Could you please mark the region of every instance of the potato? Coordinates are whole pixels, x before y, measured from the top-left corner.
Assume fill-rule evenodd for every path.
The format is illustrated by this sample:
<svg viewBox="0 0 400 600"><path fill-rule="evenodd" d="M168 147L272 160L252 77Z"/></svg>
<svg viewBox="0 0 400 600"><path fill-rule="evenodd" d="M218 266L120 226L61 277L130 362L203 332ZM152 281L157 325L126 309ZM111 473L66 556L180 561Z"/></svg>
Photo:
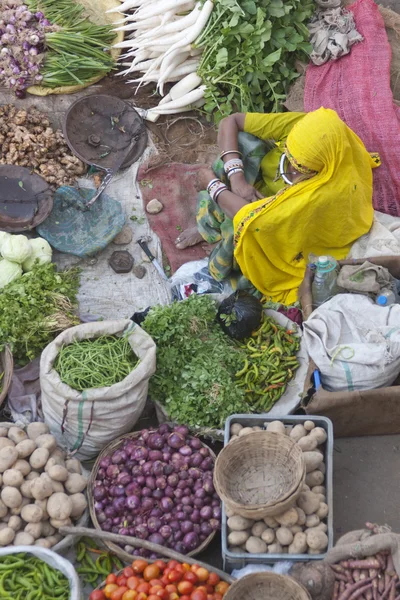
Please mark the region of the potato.
<svg viewBox="0 0 400 600"><path fill-rule="evenodd" d="M1 499L6 506L10 508L16 508L20 506L22 501L22 496L18 489L13 487L7 486L2 488L1 495Z"/></svg>
<svg viewBox="0 0 400 600"><path fill-rule="evenodd" d="M75 473L70 473L67 480L65 482L64 486L67 492L71 494L82 492L85 488L86 490L87 482L86 478L79 474Z"/></svg>
<svg viewBox="0 0 400 600"><path fill-rule="evenodd" d="M281 525L286 527L290 527L294 525L298 522L298 514L296 510L296 508L292 507L280 515L277 515L274 517L277 522Z"/></svg>
<svg viewBox="0 0 400 600"><path fill-rule="evenodd" d="M315 423L313 421L309 420L308 420L304 422L303 425L307 432L309 432L315 428Z"/></svg>
<svg viewBox="0 0 400 600"><path fill-rule="evenodd" d="M278 542L283 546L287 546L291 544L293 540L293 535L289 528L285 527L281 527L276 530L276 537Z"/></svg>
<svg viewBox="0 0 400 600"><path fill-rule="evenodd" d="M316 513L320 520L326 518L329 512L329 508L327 504L323 502L321 502L319 508Z"/></svg>
<svg viewBox="0 0 400 600"><path fill-rule="evenodd" d="M250 553L251 554L260 554L267 553L267 545L262 539L258 538L260 537L250 536L246 542L246 551Z"/></svg>
<svg viewBox="0 0 400 600"><path fill-rule="evenodd" d="M31 472L31 468L29 463L25 460L23 459L19 459L13 464L12 468L17 470L21 472L23 476L24 477L25 477Z"/></svg>
<svg viewBox="0 0 400 600"><path fill-rule="evenodd" d="M8 438L12 440L16 445L23 441L28 439L28 437L26 433L21 428L17 427L10 427L9 431L8 432Z"/></svg>
<svg viewBox="0 0 400 600"><path fill-rule="evenodd" d="M7 521L5 522L1 522L0 525L0 531L8 527L8 519L11 517L7 516Z"/></svg>
<svg viewBox="0 0 400 600"><path fill-rule="evenodd" d="M302 532L299 532L294 535L293 542L289 545L288 552L290 554L302 554L306 552L307 550L307 539L306 534Z"/></svg>
<svg viewBox="0 0 400 600"><path fill-rule="evenodd" d="M251 530L252 536L253 536L261 538L263 532L267 529L267 525L262 521L259 521L255 522Z"/></svg>
<svg viewBox="0 0 400 600"><path fill-rule="evenodd" d="M18 457L22 459L26 458L31 455L34 450L36 449L36 445L34 441L27 439L25 439L17 444L15 447L18 453Z"/></svg>
<svg viewBox="0 0 400 600"><path fill-rule="evenodd" d="M24 521L28 523L38 523L42 520L43 516L43 512L41 508L34 504L28 504L22 508L21 516Z"/></svg>
<svg viewBox="0 0 400 600"><path fill-rule="evenodd" d="M0 427L0 437L7 437L8 433L8 429L5 427Z"/></svg>
<svg viewBox="0 0 400 600"><path fill-rule="evenodd" d="M241 429L238 435L239 435L239 437L253 433L253 428L251 427L245 427Z"/></svg>
<svg viewBox="0 0 400 600"><path fill-rule="evenodd" d="M310 491L310 487L306 484L303 484L302 489L302 491Z"/></svg>
<svg viewBox="0 0 400 600"><path fill-rule="evenodd" d="M7 438L0 437L0 450L7 447L15 447L15 445L13 441Z"/></svg>
<svg viewBox="0 0 400 600"><path fill-rule="evenodd" d="M239 433L243 428L243 427L241 424L237 423L233 423L230 428L230 434L233 435L238 435Z"/></svg>
<svg viewBox="0 0 400 600"><path fill-rule="evenodd" d="M31 486L32 488L32 481L24 481L21 485L20 490L23 497L31 499L33 498L32 491Z"/></svg>
<svg viewBox="0 0 400 600"><path fill-rule="evenodd" d="M291 527L290 528L290 529L293 535L294 535L299 532L303 532L303 527L299 525L295 525Z"/></svg>
<svg viewBox="0 0 400 600"><path fill-rule="evenodd" d="M24 531L32 536L35 540L40 538L42 534L42 524L41 522L35 523L30 522L32 523L29 523L25 526Z"/></svg>
<svg viewBox="0 0 400 600"><path fill-rule="evenodd" d="M310 515L314 513L318 510L320 502L317 496L311 492L301 492L297 499L298 507L302 509L306 515Z"/></svg>
<svg viewBox="0 0 400 600"><path fill-rule="evenodd" d="M321 427L316 427L310 432L310 436L314 437L316 440L318 445L320 445L324 443L327 439L327 434L325 430Z"/></svg>
<svg viewBox="0 0 400 600"><path fill-rule="evenodd" d="M82 515L87 507L87 501L83 493L77 493L72 495L68 497L72 504L71 518L79 519Z"/></svg>
<svg viewBox="0 0 400 600"><path fill-rule="evenodd" d="M225 513L228 519L229 518L235 515L234 510L230 508L228 507L230 506L225 506Z"/></svg>
<svg viewBox="0 0 400 600"><path fill-rule="evenodd" d="M234 441L234 440L239 438L239 436L237 435L232 435L230 438L228 443Z"/></svg>
<svg viewBox="0 0 400 600"><path fill-rule="evenodd" d="M324 481L324 475L321 471L320 468L319 470L315 470L307 474L306 475L305 481L307 485L311 486L311 488L313 488L317 486L320 486Z"/></svg>
<svg viewBox="0 0 400 600"><path fill-rule="evenodd" d="M281 554L283 553L283 549L281 545L277 542L268 546L268 553L271 554Z"/></svg>
<svg viewBox="0 0 400 600"><path fill-rule="evenodd" d="M306 523L305 524L306 528L312 528L317 526L320 522L320 520L316 513L313 514L309 515L308 515L306 519Z"/></svg>
<svg viewBox="0 0 400 600"><path fill-rule="evenodd" d="M50 457L53 458L59 458L65 461L66 456L66 452L59 447L58 446L51 452Z"/></svg>
<svg viewBox="0 0 400 600"><path fill-rule="evenodd" d="M49 450L45 448L37 448L32 454L30 457L30 464L33 469L38 470L42 469L45 465L46 464L49 457Z"/></svg>
<svg viewBox="0 0 400 600"><path fill-rule="evenodd" d="M32 471L26 476L26 480L29 481L33 480L40 477L40 473L36 471Z"/></svg>
<svg viewBox="0 0 400 600"><path fill-rule="evenodd" d="M299 440L307 435L307 432L303 425L299 424L295 426L294 426L289 435L289 437L293 439L296 442L300 441Z"/></svg>
<svg viewBox="0 0 400 600"><path fill-rule="evenodd" d="M60 540L60 538L56 533L55 535L47 537L46 540L50 543L51 547L55 546Z"/></svg>
<svg viewBox="0 0 400 600"><path fill-rule="evenodd" d="M53 494L53 489L50 481L48 481L40 477L33 480L31 486L31 491L33 498L39 500L43 500L49 497Z"/></svg>
<svg viewBox="0 0 400 600"><path fill-rule="evenodd" d="M46 537L51 536L55 534L56 530L54 527L52 527L49 521L43 521L41 522L42 530L42 535Z"/></svg>
<svg viewBox="0 0 400 600"><path fill-rule="evenodd" d="M21 532L17 533L14 539L14 545L18 546L21 545L25 545L30 546L28 545L33 545L35 540L33 536L30 534L24 531L25 532Z"/></svg>
<svg viewBox="0 0 400 600"><path fill-rule="evenodd" d="M306 535L307 539L307 544L311 550L317 550L322 551L327 548L328 544L328 537L325 532L315 528L311 528L313 529L309 529Z"/></svg>
<svg viewBox="0 0 400 600"><path fill-rule="evenodd" d="M241 531L246 530L252 527L254 523L254 521L241 516L233 516L233 517L228 518L227 525L230 530L237 531Z"/></svg>
<svg viewBox="0 0 400 600"><path fill-rule="evenodd" d="M245 544L250 536L248 531L232 531L228 536L228 544L235 546L240 546L241 544Z"/></svg>
<svg viewBox="0 0 400 600"><path fill-rule="evenodd" d="M317 440L313 437L310 435L307 436L302 438L296 443L299 445L303 452L309 451L313 451L317 446Z"/></svg>
<svg viewBox="0 0 400 600"><path fill-rule="evenodd" d="M3 474L3 485L6 486L16 487L20 487L24 480L22 473L19 470L15 469L7 469Z"/></svg>
<svg viewBox="0 0 400 600"><path fill-rule="evenodd" d="M54 493L65 493L65 491L64 487L62 483L57 481L51 480L52 488Z"/></svg>
<svg viewBox="0 0 400 600"><path fill-rule="evenodd" d="M45 466L45 472L48 473L50 469L54 466L61 466L65 468L65 462L61 457L57 456L53 457L54 456L50 456Z"/></svg>
<svg viewBox="0 0 400 600"><path fill-rule="evenodd" d="M228 545L228 550L233 553L236 554L241 554L243 551L241 547L229 546Z"/></svg>
<svg viewBox="0 0 400 600"><path fill-rule="evenodd" d="M318 467L321 472L325 475L326 471L326 466L324 462L322 462L319 467Z"/></svg>
<svg viewBox="0 0 400 600"><path fill-rule="evenodd" d="M303 510L299 507L295 507L296 513L297 511L298 519L297 524L301 526L305 524L306 518L306 516Z"/></svg>
<svg viewBox="0 0 400 600"><path fill-rule="evenodd" d="M325 494L326 492L326 487L322 485L317 485L319 486L314 486L311 491L316 494Z"/></svg>
<svg viewBox="0 0 400 600"><path fill-rule="evenodd" d="M279 524L274 517L266 517L263 519L265 523L269 528L274 529L280 526L279 525Z"/></svg>
<svg viewBox="0 0 400 600"><path fill-rule="evenodd" d="M51 467L50 467L48 471L48 474L52 480L59 482L63 482L67 480L69 475L69 474L68 470L64 467L60 465L55 465Z"/></svg>
<svg viewBox="0 0 400 600"><path fill-rule="evenodd" d="M72 510L72 503L67 495L63 493L54 493L49 499L47 503L47 511L51 519L62 520L68 519L70 517Z"/></svg>
<svg viewBox="0 0 400 600"><path fill-rule="evenodd" d="M43 499L45 500L35 500L34 504L38 506L42 509L43 513L43 519L48 519L49 517L48 513L47 512L47 499ZM51 534L46 534L49 535Z"/></svg>
<svg viewBox="0 0 400 600"><path fill-rule="evenodd" d="M18 454L15 447L8 446L10 447L3 447L0 451L0 473L4 473L8 469L15 463L18 458Z"/></svg>
<svg viewBox="0 0 400 600"><path fill-rule="evenodd" d="M57 445L56 439L55 439L53 435L49 434L42 434L35 439L36 444L38 448L44 448L48 450L49 454L54 450L56 449Z"/></svg>
<svg viewBox="0 0 400 600"><path fill-rule="evenodd" d="M317 469L318 469L319 465L323 462L323 455L318 452L314 451L309 451L311 452L304 452L303 454L305 461L306 469L306 473L309 473Z"/></svg>
<svg viewBox="0 0 400 600"><path fill-rule="evenodd" d="M70 520L69 518L64 520L50 519L50 523L54 528L58 530L59 529L62 527L69 526L72 524L71 519Z"/></svg>
<svg viewBox="0 0 400 600"><path fill-rule="evenodd" d="M37 437L41 435L46 434L49 432L49 428L47 424L38 422L33 422L35 423L30 423L27 427L27 431L28 437L32 440L36 440Z"/></svg>
<svg viewBox="0 0 400 600"><path fill-rule="evenodd" d="M267 544L272 544L275 540L276 539L275 532L273 529L268 528L264 530L261 536L261 539Z"/></svg>
<svg viewBox="0 0 400 600"><path fill-rule="evenodd" d="M22 498L22 502L21 503L18 507L12 508L11 507L9 511L11 516L12 515L19 516L21 513L23 507L30 503L30 499L26 498Z"/></svg>
<svg viewBox="0 0 400 600"><path fill-rule="evenodd" d="M263 431L263 428L259 426L253 426L253 431Z"/></svg>
<svg viewBox="0 0 400 600"><path fill-rule="evenodd" d="M316 528L326 533L328 531L328 527L326 523L320 522L318 526Z"/></svg>
<svg viewBox="0 0 400 600"><path fill-rule="evenodd" d="M22 529L23 523L23 522L20 516L14 515L9 517L8 522L8 527L10 527L16 532Z"/></svg>
<svg viewBox="0 0 400 600"><path fill-rule="evenodd" d="M80 463L79 460L75 459L68 459L70 460L66 460L65 465L67 469L70 473L75 473L82 474L82 468Z"/></svg>
<svg viewBox="0 0 400 600"><path fill-rule="evenodd" d="M286 433L285 427L283 423L280 421L276 420L276 421L269 422L267 426L267 430L268 432L272 432L279 433L285 435Z"/></svg>
<svg viewBox="0 0 400 600"><path fill-rule="evenodd" d="M12 528L8 527L6 527L0 531L0 546L2 547L11 545L15 537L15 532Z"/></svg>
<svg viewBox="0 0 400 600"><path fill-rule="evenodd" d="M34 545L37 546L45 548L50 549L52 546L51 542L46 539L42 538L40 538L34 542Z"/></svg>

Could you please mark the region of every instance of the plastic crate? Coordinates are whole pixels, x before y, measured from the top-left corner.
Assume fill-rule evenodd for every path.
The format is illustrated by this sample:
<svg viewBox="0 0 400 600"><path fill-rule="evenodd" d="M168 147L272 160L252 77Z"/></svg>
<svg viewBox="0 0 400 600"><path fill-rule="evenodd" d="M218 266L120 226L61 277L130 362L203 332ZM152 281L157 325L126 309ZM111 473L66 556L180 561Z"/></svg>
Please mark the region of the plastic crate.
<svg viewBox="0 0 400 600"><path fill-rule="evenodd" d="M333 474L333 428L331 420L325 417L313 416L291 415L279 417L267 414L256 415L236 414L229 417L225 424L224 445L228 444L230 437L230 428L232 423L238 423L244 426L262 426L266 423L278 420L287 425L294 425L303 423L308 420L312 420L316 426L322 427L327 432L327 439L325 447L325 459L326 471L325 476L326 498L329 509L327 524L328 547L325 553L316 555L304 554L265 554L233 553L228 550L227 538L228 536L227 519L224 507L222 513L222 529L221 533L223 565L224 570L230 572L234 569L244 568L248 564L269 564L284 560L297 561L324 560L327 552L333 545L333 492L332 488Z"/></svg>

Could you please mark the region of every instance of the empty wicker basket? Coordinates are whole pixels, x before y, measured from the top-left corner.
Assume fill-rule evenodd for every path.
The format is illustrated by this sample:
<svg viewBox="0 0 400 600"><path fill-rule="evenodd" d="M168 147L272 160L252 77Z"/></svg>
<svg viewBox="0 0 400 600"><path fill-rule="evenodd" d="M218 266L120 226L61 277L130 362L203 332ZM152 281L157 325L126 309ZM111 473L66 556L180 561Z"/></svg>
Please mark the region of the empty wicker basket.
<svg viewBox="0 0 400 600"><path fill-rule="evenodd" d="M252 519L260 519L282 513L293 505L301 491L305 478L305 464L302 450L295 442L285 435L264 431L257 431L230 442L219 455L216 462L214 472L214 484L217 492L227 507L237 514Z"/></svg>
<svg viewBox="0 0 400 600"><path fill-rule="evenodd" d="M290 577L269 572L262 572L245 576L232 584L225 595L223 600L311 600L310 595L303 586Z"/></svg>

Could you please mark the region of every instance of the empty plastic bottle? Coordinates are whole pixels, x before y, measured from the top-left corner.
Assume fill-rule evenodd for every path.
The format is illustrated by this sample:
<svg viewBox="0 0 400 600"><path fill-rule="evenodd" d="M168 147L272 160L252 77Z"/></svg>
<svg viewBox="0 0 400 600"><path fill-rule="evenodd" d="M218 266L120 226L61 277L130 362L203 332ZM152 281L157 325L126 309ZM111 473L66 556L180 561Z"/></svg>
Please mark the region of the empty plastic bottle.
<svg viewBox="0 0 400 600"><path fill-rule="evenodd" d="M378 295L376 299L376 303L380 306L388 306L396 303L396 298L395 293L390 289L388 289L383 291Z"/></svg>
<svg viewBox="0 0 400 600"><path fill-rule="evenodd" d="M325 256L319 256L316 265L316 270L312 286L313 306L315 309L338 293L337 280L337 262L333 257Z"/></svg>

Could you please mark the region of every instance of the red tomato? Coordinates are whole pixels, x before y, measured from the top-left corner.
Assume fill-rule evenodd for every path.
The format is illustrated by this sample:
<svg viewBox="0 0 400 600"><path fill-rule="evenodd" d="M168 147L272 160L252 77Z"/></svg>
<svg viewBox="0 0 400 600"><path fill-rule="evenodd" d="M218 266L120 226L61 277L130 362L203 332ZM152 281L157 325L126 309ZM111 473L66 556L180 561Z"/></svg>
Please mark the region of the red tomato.
<svg viewBox="0 0 400 600"><path fill-rule="evenodd" d="M179 600L179 596L178 594L174 592L174 593L169 594L168 600Z"/></svg>
<svg viewBox="0 0 400 600"><path fill-rule="evenodd" d="M178 561L174 560L170 560L167 565L169 568L173 569L179 564L181 564Z"/></svg>
<svg viewBox="0 0 400 600"><path fill-rule="evenodd" d="M174 570L170 572L168 576L168 580L173 583L176 582L180 581L182 578L183 577L184 577L188 574L183 575L183 574L175 570Z"/></svg>
<svg viewBox="0 0 400 600"><path fill-rule="evenodd" d="M136 589L139 593L140 592L147 594L149 593L150 587L149 583L145 582L141 582Z"/></svg>
<svg viewBox="0 0 400 600"><path fill-rule="evenodd" d="M132 568L130 567L125 567L122 572L123 576L126 576L124 577L128 578L134 575L134 572Z"/></svg>
<svg viewBox="0 0 400 600"><path fill-rule="evenodd" d="M107 599L110 599L113 592L117 590L118 588L118 586L117 585L113 583L110 583L106 585L104 589L104 594Z"/></svg>
<svg viewBox="0 0 400 600"><path fill-rule="evenodd" d="M192 571L191 571L184 573L183 579L190 582L194 585L196 585L198 582L198 578L196 574Z"/></svg>
<svg viewBox="0 0 400 600"><path fill-rule="evenodd" d="M193 584L189 581L181 581L178 585L178 592L182 595L190 595L192 592L194 588Z"/></svg>
<svg viewBox="0 0 400 600"><path fill-rule="evenodd" d="M215 592L213 596L214 600L222 600L223 597L222 594L221 594L217 592L216 594Z"/></svg>
<svg viewBox="0 0 400 600"><path fill-rule="evenodd" d="M165 572L164 571L167 567L167 565L165 561L158 559L160 560L156 560L153 564L157 565L159 568L161 572Z"/></svg>
<svg viewBox="0 0 400 600"><path fill-rule="evenodd" d="M208 582L211 585L216 586L220 581L220 577L215 573L211 572L209 575Z"/></svg>
<svg viewBox="0 0 400 600"><path fill-rule="evenodd" d="M111 600L122 600L122 598L125 592L129 590L128 589L126 586L121 586L111 594Z"/></svg>
<svg viewBox="0 0 400 600"><path fill-rule="evenodd" d="M132 566L133 571L138 574L139 574L143 573L148 564L145 560L141 559L136 559L138 560L133 561Z"/></svg>
<svg viewBox="0 0 400 600"><path fill-rule="evenodd" d="M122 600L136 600L137 596L137 592L134 590L130 589L126 592L125 592L122 598Z"/></svg>
<svg viewBox="0 0 400 600"><path fill-rule="evenodd" d="M137 576L132 576L127 579L127 587L131 590L136 590L141 581Z"/></svg>
<svg viewBox="0 0 400 600"><path fill-rule="evenodd" d="M195 572L201 567L197 564L192 564L191 567L190 567L193 572Z"/></svg>
<svg viewBox="0 0 400 600"><path fill-rule="evenodd" d="M190 600L190 596L188 595L184 595L180 597L180 600Z"/></svg>
<svg viewBox="0 0 400 600"><path fill-rule="evenodd" d="M183 563L182 566L185 571L189 571L191 569L191 565L187 563Z"/></svg>
<svg viewBox="0 0 400 600"><path fill-rule="evenodd" d="M90 600L105 600L106 597L103 591L99 590L95 590L90 594L89 599Z"/></svg>
<svg viewBox="0 0 400 600"><path fill-rule="evenodd" d="M177 586L173 584L168 584L167 586L166 584L165 590L169 593L177 592Z"/></svg>
<svg viewBox="0 0 400 600"><path fill-rule="evenodd" d="M209 571L206 569L202 567L199 567L196 572L197 577L200 582L205 582L208 580L209 576Z"/></svg>
<svg viewBox="0 0 400 600"><path fill-rule="evenodd" d="M159 579L153 579L149 582L152 587L156 586L165 587L164 583Z"/></svg>
<svg viewBox="0 0 400 600"><path fill-rule="evenodd" d="M144 579L147 581L158 578L160 574L160 569L157 565L153 564L150 564L144 569L143 574Z"/></svg>
<svg viewBox="0 0 400 600"><path fill-rule="evenodd" d="M109 574L106 579L106 584L115 584L117 580L117 576L116 575L112 573L113 574Z"/></svg>
<svg viewBox="0 0 400 600"><path fill-rule="evenodd" d="M158 589L155 595L160 599L163 600L168 600L169 595L167 591L166 590L161 588L162 589Z"/></svg>
<svg viewBox="0 0 400 600"><path fill-rule="evenodd" d="M190 600L207 600L207 593L203 590L199 589L197 589L193 591L190 597Z"/></svg>
<svg viewBox="0 0 400 600"><path fill-rule="evenodd" d="M205 586L208 594L213 594L214 592L214 586L213 586L208 583L206 583Z"/></svg>
<svg viewBox="0 0 400 600"><path fill-rule="evenodd" d="M157 596L153 594L152 594L148 596L148 600L159 600L158 596Z"/></svg>
<svg viewBox="0 0 400 600"><path fill-rule="evenodd" d="M122 586L126 586L127 581L127 577L126 577L123 575L119 575L117 578L117 585Z"/></svg>
<svg viewBox="0 0 400 600"><path fill-rule="evenodd" d="M137 597L136 600L148 600L148 597L146 593L142 592L140 592Z"/></svg>
<svg viewBox="0 0 400 600"><path fill-rule="evenodd" d="M223 597L227 591L229 587L229 584L226 582L223 581L219 582L215 588L215 592L219 592Z"/></svg>

